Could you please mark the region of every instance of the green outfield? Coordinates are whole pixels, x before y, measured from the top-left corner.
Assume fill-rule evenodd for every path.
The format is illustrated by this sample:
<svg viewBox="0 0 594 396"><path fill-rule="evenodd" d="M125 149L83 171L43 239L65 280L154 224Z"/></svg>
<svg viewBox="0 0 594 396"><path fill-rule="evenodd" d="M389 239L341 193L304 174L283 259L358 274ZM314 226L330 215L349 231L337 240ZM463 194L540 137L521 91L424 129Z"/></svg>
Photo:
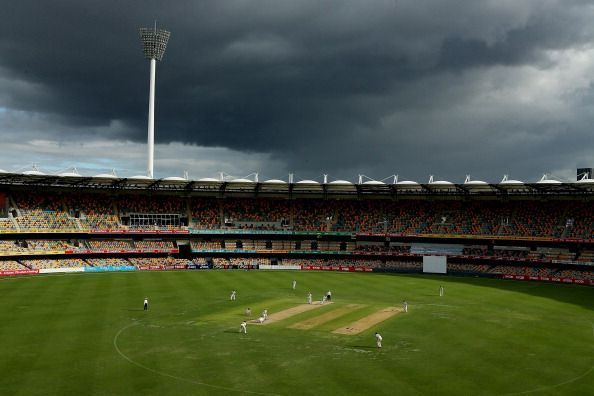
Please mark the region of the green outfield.
<svg viewBox="0 0 594 396"><path fill-rule="evenodd" d="M472 278L315 272L219 271L139 272L123 273L75 274L0 279L0 395L259 395L576 395L592 394L594 387L594 287ZM358 325L391 306L399 310L385 320L353 334L339 334L334 331ZM270 320L265 326L249 322L246 334L239 334L239 326L249 306L254 320L264 308L270 312ZM333 303L302 311L309 290L317 303L327 289L332 291ZM376 348L374 334L377 330L383 337L383 349ZM142 311L143 298L149 297L149 311ZM237 289L237 301L229 301L230 290ZM399 312L405 299L409 304L409 313ZM445 286L445 296L438 296L439 285ZM297 290L291 290L292 279L297 279Z"/></svg>

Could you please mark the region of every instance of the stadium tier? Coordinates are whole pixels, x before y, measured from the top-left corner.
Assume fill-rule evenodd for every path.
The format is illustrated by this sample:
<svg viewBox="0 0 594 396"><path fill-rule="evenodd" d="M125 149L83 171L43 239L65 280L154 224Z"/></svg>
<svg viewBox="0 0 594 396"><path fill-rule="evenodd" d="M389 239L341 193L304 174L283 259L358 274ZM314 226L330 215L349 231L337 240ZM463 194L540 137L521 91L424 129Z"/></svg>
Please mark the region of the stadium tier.
<svg viewBox="0 0 594 396"><path fill-rule="evenodd" d="M4 192L4 207L0 208L0 256L3 260L0 271L38 270L42 272L56 269L95 268L179 269L184 268L255 268L259 266L362 268L382 271L423 272L423 256L439 255L448 256L448 272L477 274L489 276L563 277L571 275L577 279L591 279L594 266L594 208L582 195L506 197L495 196L470 198L461 193L408 196L401 199L383 194L344 197L310 196L283 194L240 196L231 194L189 195L174 193L68 189L63 188L47 191L34 188L26 191L8 186Z"/></svg>
<svg viewBox="0 0 594 396"><path fill-rule="evenodd" d="M174 196L149 197L137 195L118 196L107 194L58 193L54 194L15 192L6 196L4 212L6 217L0 218L0 231L4 233L39 233L60 232L91 233L111 231L118 232L182 232L220 230L308 232L342 232L360 234L370 233L399 235L476 236L504 238L592 239L594 234L594 210L588 201L561 199L546 201L536 199L514 200L483 200L443 199L439 200L409 199L396 201L389 199L340 199L214 198L185 198Z"/></svg>

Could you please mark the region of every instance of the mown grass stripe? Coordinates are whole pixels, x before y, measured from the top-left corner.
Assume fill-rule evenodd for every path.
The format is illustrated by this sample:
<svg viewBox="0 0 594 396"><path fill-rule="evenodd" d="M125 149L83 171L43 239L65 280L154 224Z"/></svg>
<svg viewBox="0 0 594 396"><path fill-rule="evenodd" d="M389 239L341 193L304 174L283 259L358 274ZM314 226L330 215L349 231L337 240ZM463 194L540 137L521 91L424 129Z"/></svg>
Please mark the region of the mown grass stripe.
<svg viewBox="0 0 594 396"><path fill-rule="evenodd" d="M300 322L295 323L287 327L294 329L307 330L315 327L338 318L348 313L350 313L361 308L365 306L364 304L348 304L333 310L305 320Z"/></svg>
<svg viewBox="0 0 594 396"><path fill-rule="evenodd" d="M382 309L356 321L346 326L338 328L333 331L334 334L338 334L351 335L360 333L382 322L387 320L398 313L402 312L402 308L391 307L387 307Z"/></svg>

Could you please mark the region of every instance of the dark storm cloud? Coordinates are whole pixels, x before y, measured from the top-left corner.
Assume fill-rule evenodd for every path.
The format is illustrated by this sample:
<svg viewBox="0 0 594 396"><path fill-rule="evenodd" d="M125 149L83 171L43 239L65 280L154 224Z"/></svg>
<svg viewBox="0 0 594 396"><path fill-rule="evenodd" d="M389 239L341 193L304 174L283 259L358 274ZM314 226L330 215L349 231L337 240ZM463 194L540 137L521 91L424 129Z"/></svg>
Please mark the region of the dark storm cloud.
<svg viewBox="0 0 594 396"><path fill-rule="evenodd" d="M157 67L157 143L177 142L224 147L246 152L264 152L304 176L328 172L342 178L364 172L379 178L400 171L419 180L432 172L442 172L444 177L461 177L472 169L491 180L511 167L526 178L544 170L565 168L573 149L558 136L585 137L586 108L576 109L572 120L558 120L533 102L520 112L506 107L505 100L489 102L486 109L477 109L475 101L489 90L498 91L501 77L488 76L490 69L527 66L541 71L557 66L549 52L583 48L593 42L591 18L594 12L586 1L495 2L474 0L439 2L397 1L217 1L93 1L55 0L50 2L22 1L3 4L6 14L0 32L0 107L41 114L52 127L45 136L60 140L81 139L114 122L125 127L104 129L107 137L144 142L148 84L148 62L143 60L136 27L150 26L155 18L173 34L164 59ZM526 158L519 160L518 143L528 143L521 154ZM556 138L545 137L547 128ZM542 160L545 153L553 158Z"/></svg>

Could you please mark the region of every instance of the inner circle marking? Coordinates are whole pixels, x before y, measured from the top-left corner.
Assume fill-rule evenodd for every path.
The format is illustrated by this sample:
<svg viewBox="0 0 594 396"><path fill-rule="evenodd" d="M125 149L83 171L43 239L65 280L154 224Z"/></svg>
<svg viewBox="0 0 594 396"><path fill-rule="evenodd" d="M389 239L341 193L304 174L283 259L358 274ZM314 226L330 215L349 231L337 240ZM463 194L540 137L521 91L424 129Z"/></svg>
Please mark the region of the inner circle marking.
<svg viewBox="0 0 594 396"><path fill-rule="evenodd" d="M156 370L134 360L121 351L118 345L119 336L126 330L131 327L138 325L138 322L133 322L121 328L114 337L113 344L116 351L123 359L136 366L153 373L161 376L197 385L234 392L268 396L281 396L283 395L272 393L266 393L232 388L216 385L181 377L164 372Z"/></svg>

